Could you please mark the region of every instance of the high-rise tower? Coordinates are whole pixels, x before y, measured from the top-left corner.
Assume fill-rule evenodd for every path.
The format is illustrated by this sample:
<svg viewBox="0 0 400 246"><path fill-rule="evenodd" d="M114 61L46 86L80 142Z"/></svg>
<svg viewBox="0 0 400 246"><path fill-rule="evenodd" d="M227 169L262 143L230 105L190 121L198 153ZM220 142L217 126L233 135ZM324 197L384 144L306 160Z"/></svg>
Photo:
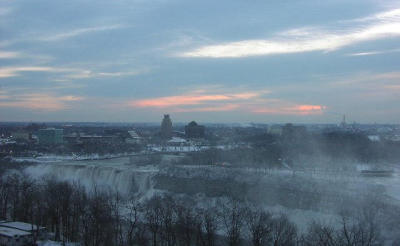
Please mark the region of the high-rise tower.
<svg viewBox="0 0 400 246"><path fill-rule="evenodd" d="M347 126L346 120L346 116L344 114L343 117L341 124L340 122L340 126L343 128L346 128Z"/></svg>
<svg viewBox="0 0 400 246"><path fill-rule="evenodd" d="M172 136L172 122L170 118L169 114L165 114L161 124L161 137L167 139L171 138Z"/></svg>

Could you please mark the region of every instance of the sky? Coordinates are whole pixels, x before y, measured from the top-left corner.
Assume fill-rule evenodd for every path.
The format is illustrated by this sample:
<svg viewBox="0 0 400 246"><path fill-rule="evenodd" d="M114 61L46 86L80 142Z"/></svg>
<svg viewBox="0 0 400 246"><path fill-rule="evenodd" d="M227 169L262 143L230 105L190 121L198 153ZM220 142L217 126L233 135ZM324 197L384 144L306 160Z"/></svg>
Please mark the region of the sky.
<svg viewBox="0 0 400 246"><path fill-rule="evenodd" d="M282 0L277 1L213 0L194 1L186 0L73 0L64 1L43 0L0 0L0 121L51 121L160 122L162 115L168 113L174 122L196 121L200 122L317 123L340 123L344 114L349 122L368 123L400 123L400 1L368 0Z"/></svg>

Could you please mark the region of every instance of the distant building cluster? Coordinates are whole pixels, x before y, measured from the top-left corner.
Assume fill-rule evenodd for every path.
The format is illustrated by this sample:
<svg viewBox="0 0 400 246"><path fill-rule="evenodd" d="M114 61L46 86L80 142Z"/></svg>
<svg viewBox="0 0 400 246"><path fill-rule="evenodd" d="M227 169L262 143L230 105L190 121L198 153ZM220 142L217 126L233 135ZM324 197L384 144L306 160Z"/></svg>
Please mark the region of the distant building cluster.
<svg viewBox="0 0 400 246"><path fill-rule="evenodd" d="M172 122L172 121L169 114L165 114L163 119L162 120L161 125L160 134L163 139L170 139L174 137L175 137L175 143L176 141L176 137L195 138L204 138L205 136L205 127L201 125L199 125L194 121L192 121L184 127L184 136L179 132L177 133L173 131Z"/></svg>
<svg viewBox="0 0 400 246"><path fill-rule="evenodd" d="M168 114L164 114L160 123L140 123L136 124L126 123L69 123L65 124L61 123L37 124L10 123L6 126L0 129L0 157L10 156L15 157L32 157L36 158L47 153L59 155L70 155L77 158L85 158L91 155L105 156L110 155L129 155L142 152L187 152L210 148L210 146L230 149L238 146L250 149L248 140L236 138L238 136L249 134L253 136L274 135L274 137L289 142L295 139L298 143L308 134L322 134L334 132L344 133L355 133L364 135L372 142L400 142L400 125L378 124L348 124L344 115L341 122L334 124L259 124L252 123L248 124L207 124L207 128L193 120L186 124L178 123L173 124L173 118Z"/></svg>

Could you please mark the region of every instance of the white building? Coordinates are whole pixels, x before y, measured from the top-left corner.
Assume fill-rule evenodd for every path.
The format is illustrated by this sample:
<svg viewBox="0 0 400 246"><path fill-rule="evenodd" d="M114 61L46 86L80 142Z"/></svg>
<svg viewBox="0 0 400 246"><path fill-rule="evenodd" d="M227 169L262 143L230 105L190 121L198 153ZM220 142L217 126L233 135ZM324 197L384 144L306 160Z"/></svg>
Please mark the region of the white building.
<svg viewBox="0 0 400 246"><path fill-rule="evenodd" d="M133 130L129 130L131 131L128 131L129 136L130 137L126 138L125 142L129 144L137 144L141 143L142 139L137 133L137 132Z"/></svg>
<svg viewBox="0 0 400 246"><path fill-rule="evenodd" d="M22 246L31 243L33 240L32 233L12 228L4 227L0 227L0 245L3 246Z"/></svg>
<svg viewBox="0 0 400 246"><path fill-rule="evenodd" d="M8 222L0 221L0 246L6 245L9 246L20 246L28 244L33 242L33 235L37 234L37 239L46 239L47 235L46 228L44 227L33 225L28 223L20 222Z"/></svg>

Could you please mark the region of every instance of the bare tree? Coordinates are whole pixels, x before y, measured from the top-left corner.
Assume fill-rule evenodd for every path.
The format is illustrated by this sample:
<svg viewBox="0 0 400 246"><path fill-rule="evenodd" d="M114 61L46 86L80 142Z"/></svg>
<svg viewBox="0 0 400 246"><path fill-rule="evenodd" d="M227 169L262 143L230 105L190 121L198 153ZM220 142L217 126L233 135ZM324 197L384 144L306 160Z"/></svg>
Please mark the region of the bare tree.
<svg viewBox="0 0 400 246"><path fill-rule="evenodd" d="M333 227L313 222L310 226L307 234L303 239L303 245L310 246L338 246L340 245L337 239L337 233L335 229Z"/></svg>
<svg viewBox="0 0 400 246"><path fill-rule="evenodd" d="M0 178L0 213L1 211L0 216L2 219L6 219L8 215L9 199L10 201L11 191L11 185L10 181L7 176L6 178L4 176Z"/></svg>
<svg viewBox="0 0 400 246"><path fill-rule="evenodd" d="M218 218L214 208L210 208L206 210L205 210L202 215L202 222L204 230L205 236L205 242L204 246L214 246L216 243L216 232L218 228Z"/></svg>
<svg viewBox="0 0 400 246"><path fill-rule="evenodd" d="M137 200L135 197L131 197L127 202L126 206L127 212L128 213L124 216L124 220L127 222L126 239L127 245L133 245L135 240L135 237L139 235L137 235L139 229L139 222L140 224L139 218L139 214L141 209L141 205Z"/></svg>
<svg viewBox="0 0 400 246"><path fill-rule="evenodd" d="M119 192L116 192L112 194L110 201L111 210L111 214L114 224L113 228L114 230L114 245L118 246L122 246L125 244L124 239L123 230L124 232L124 219L122 215L121 214L122 205L124 202Z"/></svg>
<svg viewBox="0 0 400 246"><path fill-rule="evenodd" d="M161 197L157 196L155 196L146 203L144 208L145 210L145 222L151 234L152 240L152 244L153 246L157 246L158 244L159 235L161 231L162 227L162 204Z"/></svg>
<svg viewBox="0 0 400 246"><path fill-rule="evenodd" d="M296 226L292 223L291 223L287 217L287 216L282 214L278 217L273 219L272 224L272 234L271 232L272 240L272 245L277 246L288 246L295 245L297 240L297 230Z"/></svg>
<svg viewBox="0 0 400 246"><path fill-rule="evenodd" d="M374 219L370 217L356 218L350 218L352 217L342 215L341 222L341 230L338 231L337 235L338 241L340 245L357 246L362 246L381 245L382 241L380 237L380 234L378 225Z"/></svg>
<svg viewBox="0 0 400 246"><path fill-rule="evenodd" d="M229 204L225 205L222 211L221 216L225 227L226 235L228 240L228 244L231 246L237 246L241 244L241 233L243 225L243 221L245 213L245 210L241 207L239 203L235 201L231 201Z"/></svg>
<svg viewBox="0 0 400 246"><path fill-rule="evenodd" d="M176 244L176 238L175 229L176 219L175 208L176 204L173 198L169 196L162 198L161 215L162 227L162 231L161 235L163 242L164 245L168 246L172 246Z"/></svg>
<svg viewBox="0 0 400 246"><path fill-rule="evenodd" d="M198 223L198 217L194 212L192 208L187 206L186 204L178 204L175 209L176 211L177 218L176 225L176 232L179 245L186 246L188 246L193 245L192 244L196 230L196 226Z"/></svg>
<svg viewBox="0 0 400 246"><path fill-rule="evenodd" d="M272 218L270 213L267 213L263 211L259 210L254 211L248 210L246 214L246 221L248 229L250 233L250 240L254 246L258 246L267 245L268 241L272 240L271 239L272 225Z"/></svg>

